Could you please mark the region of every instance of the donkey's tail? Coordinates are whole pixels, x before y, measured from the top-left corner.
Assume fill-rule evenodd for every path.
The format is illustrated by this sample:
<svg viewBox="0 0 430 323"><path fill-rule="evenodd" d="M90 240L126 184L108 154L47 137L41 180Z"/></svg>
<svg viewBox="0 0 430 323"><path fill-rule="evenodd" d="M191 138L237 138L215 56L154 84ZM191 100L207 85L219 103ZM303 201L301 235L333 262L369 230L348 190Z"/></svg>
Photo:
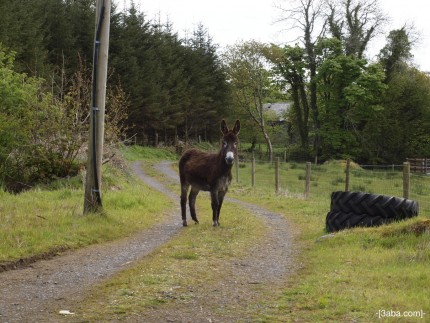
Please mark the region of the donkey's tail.
<svg viewBox="0 0 430 323"><path fill-rule="evenodd" d="M189 159L190 159L191 155L189 152L190 151L186 151L181 157L179 161L179 174L181 186L185 184L186 179L185 178L185 166Z"/></svg>

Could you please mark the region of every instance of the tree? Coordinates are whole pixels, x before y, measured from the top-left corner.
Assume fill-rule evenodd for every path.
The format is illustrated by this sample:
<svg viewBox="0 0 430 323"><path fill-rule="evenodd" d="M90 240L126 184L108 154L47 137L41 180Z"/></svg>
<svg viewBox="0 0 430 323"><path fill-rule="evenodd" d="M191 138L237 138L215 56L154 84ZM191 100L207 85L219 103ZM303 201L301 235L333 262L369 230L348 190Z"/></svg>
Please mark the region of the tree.
<svg viewBox="0 0 430 323"><path fill-rule="evenodd" d="M379 33L382 26L387 20L378 6L378 1L372 0L339 0L328 3L329 11L327 18L330 33L335 38L339 39L344 44L345 54L349 56L355 56L362 59L370 40L374 38Z"/></svg>
<svg viewBox="0 0 430 323"><path fill-rule="evenodd" d="M43 75L47 52L44 43L44 36L41 32L43 24L43 17L40 13L38 1L19 0L13 1L0 0L0 42L4 46L15 52L15 70L18 72L24 72L30 75Z"/></svg>
<svg viewBox="0 0 430 323"><path fill-rule="evenodd" d="M228 50L225 54L225 61L227 65L227 71L233 94L233 101L235 105L246 111L247 115L251 117L262 133L267 145L270 162L273 158L273 149L267 128L263 105L270 96L275 86L273 79L273 74L270 68L270 63L266 57L267 46L254 41L250 41L233 46L228 48Z"/></svg>
<svg viewBox="0 0 430 323"><path fill-rule="evenodd" d="M384 68L386 75L386 79L388 83L396 70L404 69L406 65L412 57L411 51L412 45L412 41L410 40L409 33L405 26L399 29L390 31L390 32L387 38L387 43L381 50L379 54L379 61Z"/></svg>
<svg viewBox="0 0 430 323"><path fill-rule="evenodd" d="M295 114L303 148L307 145L309 135L313 130L314 136L314 151L316 155L321 154L321 138L322 132L327 130L327 126L322 123L328 120L321 116L320 95L324 95L317 86L324 84L323 76L317 73L326 60L325 53L332 51L336 47L324 48L323 44L329 45L325 39L329 39L330 33L333 38L338 40L337 55L343 54L351 57L351 64L354 57L360 61L371 38L375 36L385 19L378 9L376 1L356 1L352 0L327 2L315 0L297 0L287 9L282 9L285 16L281 21L286 21L289 25L289 29L298 29L303 34L298 38L301 42L293 46L286 46L284 52L284 59L278 62L279 77L285 81L285 89L292 93ZM346 70L344 82L341 75L337 75L338 93L343 93L343 86L348 87L352 79L347 74L352 71L345 66ZM306 117L310 113L312 117L308 126L306 124ZM333 67L337 64L348 64L343 56L344 62L338 61ZM322 98L327 104L331 96ZM327 69L329 63L322 69Z"/></svg>
<svg viewBox="0 0 430 323"><path fill-rule="evenodd" d="M309 119L310 107L308 97L308 92L306 70L307 63L305 57L305 53L304 49L298 46L287 46L282 50L273 46L272 47L272 54L271 56L272 62L276 62L276 66L274 70L282 78L277 82L281 85L282 90L289 93L293 101L292 108L293 108L292 115L296 125L299 134L301 147L306 151L309 147ZM277 51L282 51L277 55L273 53Z"/></svg>
<svg viewBox="0 0 430 323"><path fill-rule="evenodd" d="M318 47L322 62L318 70L318 79L319 102L321 123L322 153L323 158L344 158L348 156L357 159L362 158L363 142L363 132L366 125L373 117L375 112L382 109L381 98L386 87L383 83L384 77L383 69L377 64L368 64L366 60L350 55L344 55L342 45L338 39L326 39L321 41Z"/></svg>
<svg viewBox="0 0 430 323"><path fill-rule="evenodd" d="M202 24L198 24L191 38L185 41L189 51L185 63L187 74L189 78L189 97L186 115L185 133L188 134L192 130L196 133L204 133L205 137L210 139L214 137L218 139L219 135L219 128L220 116L226 117L227 111L229 94L228 90L226 73L216 52L217 48L207 30Z"/></svg>
<svg viewBox="0 0 430 323"><path fill-rule="evenodd" d="M302 46L300 51L297 43L294 50L291 46L286 46L284 63L288 64L283 67L282 63L278 64L281 76L285 78L292 89L300 89L301 94L292 96L296 114L296 118L300 118L298 109L302 109L301 114L305 117L302 121L302 125L298 125L302 140L302 147L308 150L309 129L305 123L307 114L312 112L312 119L315 132L314 145L315 153L318 154L320 142L319 137L320 122L319 117L319 111L317 103L317 88L316 81L317 63L315 51L315 46L318 40L324 36L326 23L326 16L324 12L324 1L318 0L298 0L293 3L292 9L282 9L286 17L280 20L286 22L291 30L298 29L303 33L299 38ZM296 76L291 77L290 73L282 74L289 71L288 65L294 62L298 63L298 58L306 65L297 70ZM299 51L303 52L297 58L297 55ZM317 30L318 26L321 29ZM308 108L308 111L303 110Z"/></svg>
<svg viewBox="0 0 430 323"><path fill-rule="evenodd" d="M423 157L430 156L430 142L428 134L430 133L430 80L429 76L413 67L409 67L405 66L401 71L395 71L391 76L386 93L382 99L384 109L375 113L373 118L366 126L363 132L366 143L364 151L368 156L369 161L381 163L402 163L406 158Z"/></svg>

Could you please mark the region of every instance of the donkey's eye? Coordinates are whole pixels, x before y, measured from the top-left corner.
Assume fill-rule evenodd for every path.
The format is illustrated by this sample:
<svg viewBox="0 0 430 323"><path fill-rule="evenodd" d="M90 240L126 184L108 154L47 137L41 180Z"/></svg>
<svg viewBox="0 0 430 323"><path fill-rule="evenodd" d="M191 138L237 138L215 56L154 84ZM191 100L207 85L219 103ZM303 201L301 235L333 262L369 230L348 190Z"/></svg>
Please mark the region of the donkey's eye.
<svg viewBox="0 0 430 323"><path fill-rule="evenodd" d="M227 142L225 141L222 142L223 146L223 147L227 147Z"/></svg>
<svg viewBox="0 0 430 323"><path fill-rule="evenodd" d="M236 148L238 143L236 141L234 144L235 149Z"/></svg>

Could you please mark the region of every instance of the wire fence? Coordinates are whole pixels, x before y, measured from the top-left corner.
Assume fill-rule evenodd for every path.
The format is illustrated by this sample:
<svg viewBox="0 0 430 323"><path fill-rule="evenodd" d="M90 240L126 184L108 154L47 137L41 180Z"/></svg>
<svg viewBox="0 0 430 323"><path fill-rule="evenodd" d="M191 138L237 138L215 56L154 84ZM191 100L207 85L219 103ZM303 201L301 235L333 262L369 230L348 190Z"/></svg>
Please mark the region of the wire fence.
<svg viewBox="0 0 430 323"><path fill-rule="evenodd" d="M420 208L420 214L430 216L430 174L405 173L405 164L401 165L359 165L352 163L348 166L346 161L339 161L317 165L309 163L268 162L256 161L240 161L233 172L236 178L234 182L243 187L252 187L256 189L267 190L281 194L311 199L316 198L330 198L331 192L336 191L360 191L368 193L402 197L406 197L418 201Z"/></svg>

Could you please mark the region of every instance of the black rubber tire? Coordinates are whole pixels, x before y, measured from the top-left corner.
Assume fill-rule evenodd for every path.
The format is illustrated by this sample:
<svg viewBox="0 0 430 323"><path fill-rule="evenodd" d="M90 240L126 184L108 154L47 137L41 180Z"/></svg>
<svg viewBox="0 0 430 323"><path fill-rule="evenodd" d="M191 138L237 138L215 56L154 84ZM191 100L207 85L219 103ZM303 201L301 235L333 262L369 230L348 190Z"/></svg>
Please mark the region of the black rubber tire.
<svg viewBox="0 0 430 323"><path fill-rule="evenodd" d="M418 215L418 204L416 201L392 196L381 195L359 192L349 192L340 191L336 192L333 192L331 196L331 211L336 212L363 214L367 214L374 217L379 216L386 218L392 218L399 220L411 217Z"/></svg>
<svg viewBox="0 0 430 323"><path fill-rule="evenodd" d="M373 194L360 192L348 192L338 191L331 194L331 207L326 218L326 231L331 232L338 231L343 229L355 227L366 227L377 226L395 221L398 221L418 215L419 206L417 202L412 200L390 196Z"/></svg>
<svg viewBox="0 0 430 323"><path fill-rule="evenodd" d="M366 214L345 213L341 212L330 211L327 215L326 220L326 226L327 232L333 232L349 228L356 227L368 227L377 226L395 221L393 218L384 218L380 216L373 217Z"/></svg>

